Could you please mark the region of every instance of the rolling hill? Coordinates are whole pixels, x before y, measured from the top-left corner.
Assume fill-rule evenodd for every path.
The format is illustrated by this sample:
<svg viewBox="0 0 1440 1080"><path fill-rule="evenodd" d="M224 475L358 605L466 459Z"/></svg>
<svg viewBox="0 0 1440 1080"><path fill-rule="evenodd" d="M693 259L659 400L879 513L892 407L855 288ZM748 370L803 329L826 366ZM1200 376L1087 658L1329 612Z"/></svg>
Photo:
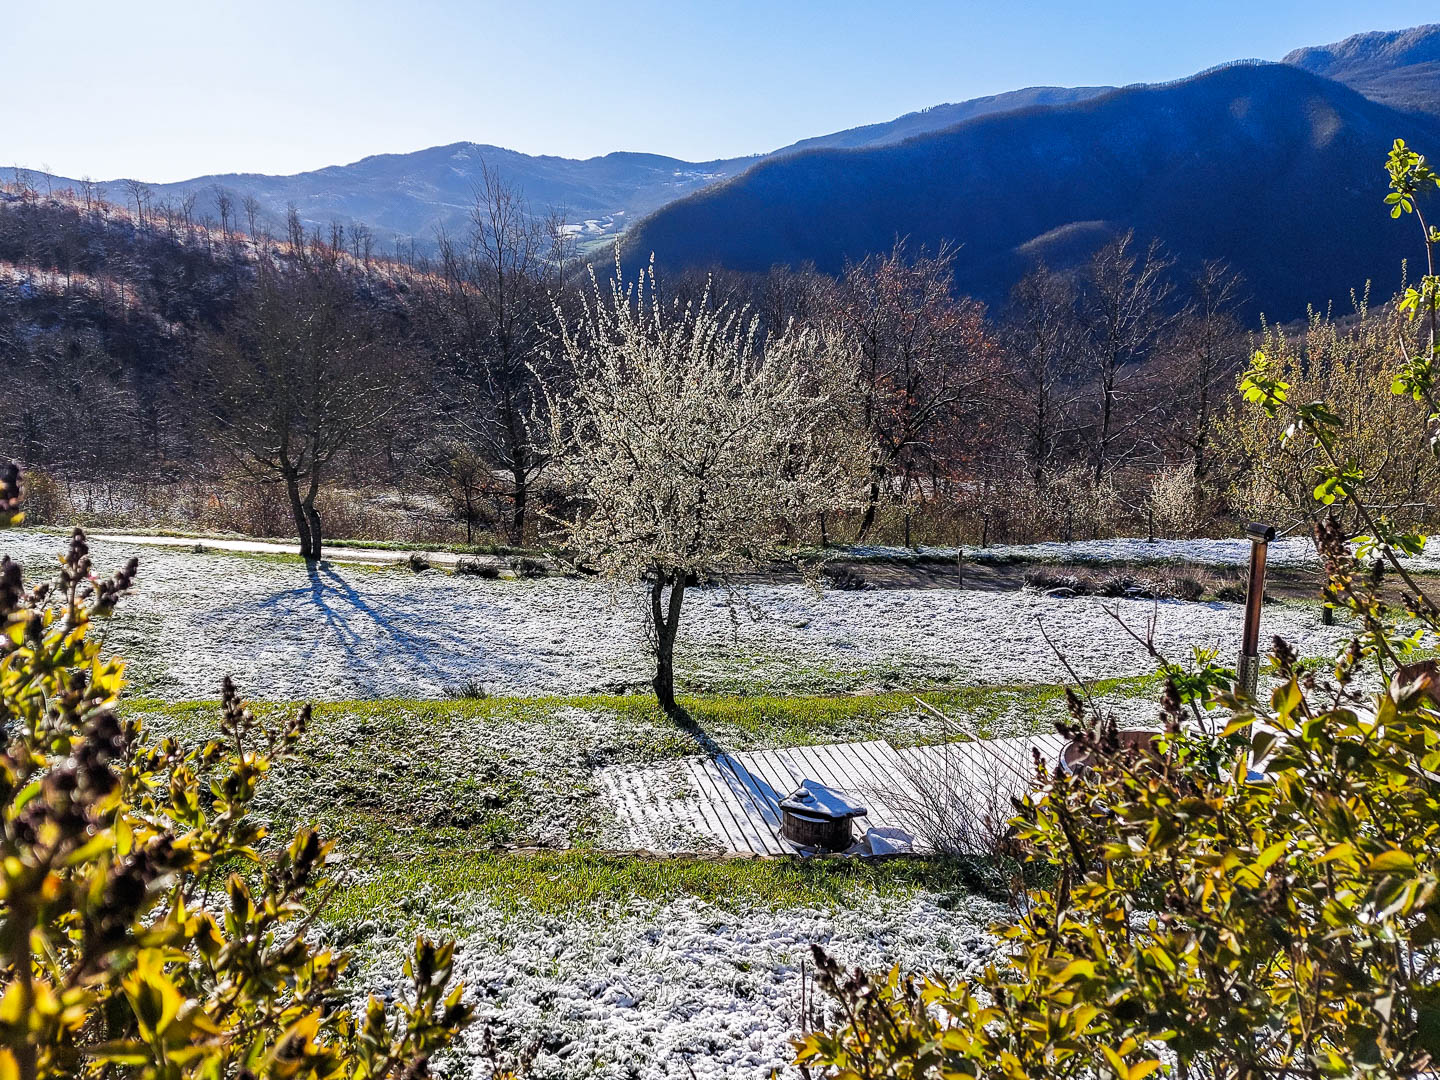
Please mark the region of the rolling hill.
<svg viewBox="0 0 1440 1080"><path fill-rule="evenodd" d="M852 150L821 149L760 163L740 176L662 208L628 234L625 248L632 257L652 252L670 268L716 266L753 271L810 260L830 272L901 237L932 246L947 238L964 244L957 266L961 290L994 301L1036 259L1064 264L1082 256L1108 235L1133 226L1143 236L1158 237L1188 260L1223 257L1245 274L1259 310L1283 319L1303 314L1306 305L1342 301L1371 274L1386 293L1398 282L1398 259L1416 254L1417 240L1384 213L1381 161L1395 136L1421 147L1440 147L1440 121L1399 111L1291 65L1242 63L1166 86L1128 88L1072 104L985 116L890 146Z"/></svg>

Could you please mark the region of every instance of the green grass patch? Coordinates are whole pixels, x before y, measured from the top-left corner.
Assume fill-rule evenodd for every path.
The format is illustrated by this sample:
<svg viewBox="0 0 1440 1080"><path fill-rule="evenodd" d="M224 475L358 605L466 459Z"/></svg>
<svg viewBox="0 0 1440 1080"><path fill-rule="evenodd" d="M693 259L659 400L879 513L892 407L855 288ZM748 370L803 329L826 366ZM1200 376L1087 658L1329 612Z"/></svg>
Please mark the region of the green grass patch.
<svg viewBox="0 0 1440 1080"><path fill-rule="evenodd" d="M1053 715L1055 707L1063 707L1064 689L1062 684L1017 684L847 695L762 695L726 694L683 695L678 699L696 727L716 738L723 734L735 743L758 748L831 742L852 736L856 730L885 727L885 721L916 711L916 699L943 712L961 715L986 735L988 724L1015 709ZM647 729L674 732L679 753L696 753L693 737L667 717L649 694L595 695L424 699L394 698L314 703L312 710L317 728L337 719L368 722L380 728L471 726L512 722L542 722L557 717L563 709L610 713L639 731ZM126 703L129 708L189 730L204 729L218 714L218 701L169 701L135 696ZM1136 697L1159 692L1157 677L1149 675L1094 681L1090 689L1103 696ZM277 717L295 709L295 703L256 701L252 706L261 717Z"/></svg>
<svg viewBox="0 0 1440 1080"><path fill-rule="evenodd" d="M917 891L957 893L974 887L977 871L971 860L914 858L876 861L845 858L783 859L674 857L658 858L577 851L546 853L490 853L459 850L405 855L385 860L367 881L340 890L327 910L327 919L345 923L393 918L398 911L416 918L443 913L445 905L473 898L505 911L525 905L543 913L572 914L638 901L660 903L687 895L725 907L782 909L808 906L829 907L845 905L866 894L904 894Z"/></svg>
<svg viewBox="0 0 1440 1080"><path fill-rule="evenodd" d="M256 812L285 834L302 823L315 823L364 865L392 875L406 864L469 859L473 854L519 848L559 850L623 845L626 841L612 806L595 782L596 771L609 766L652 766L721 748L731 751L884 739L901 746L953 738L1048 731L1066 713L1061 686L964 687L958 689L848 696L701 695L683 698L691 722L675 723L647 695L419 700L399 699L317 703L294 760L277 763L261 792ZM168 702L137 698L126 701L126 711L144 719L153 736L172 736L192 745L217 734L219 710L216 702ZM1110 680L1094 688L1111 698L1155 691L1153 678ZM300 707L296 702L261 702L251 705L263 725L276 728ZM916 698L958 721L948 725L923 713ZM695 869L692 887L703 893L711 870Z"/></svg>

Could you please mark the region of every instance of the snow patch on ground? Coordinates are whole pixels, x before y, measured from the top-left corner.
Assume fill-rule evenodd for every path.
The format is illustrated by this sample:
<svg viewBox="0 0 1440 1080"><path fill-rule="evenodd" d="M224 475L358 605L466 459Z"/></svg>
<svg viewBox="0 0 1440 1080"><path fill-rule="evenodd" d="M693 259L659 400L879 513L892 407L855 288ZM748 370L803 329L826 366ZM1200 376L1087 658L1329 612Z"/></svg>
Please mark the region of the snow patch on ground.
<svg viewBox="0 0 1440 1080"><path fill-rule="evenodd" d="M632 906L621 913L592 913L579 917L491 910L481 902L457 905L450 917L476 929L460 938L455 968L479 1014L461 1049L462 1075L486 1077L489 1069L478 1053L481 1033L488 1022L502 1043L514 1047L539 1042L535 1075L658 1078L696 1076L764 1077L793 1060L792 1041L800 1032L800 965L815 942L846 963L881 971L898 962L904 970L959 977L976 973L991 958L995 945L986 928L1006 915L1003 907L974 897L921 894L904 897L869 897L844 910L805 909L733 911L688 898L653 906ZM412 939L396 935L369 939L364 952L371 958L362 976L368 988L381 993L401 988L398 960ZM811 986L817 1005L811 1022L832 1021L827 1000Z"/></svg>
<svg viewBox="0 0 1440 1080"><path fill-rule="evenodd" d="M108 631L108 643L132 661L132 676L140 691L177 699L216 697L221 675L232 672L245 692L259 699L433 697L472 682L501 695L572 694L642 687L649 675L639 590L613 590L584 579L497 581L423 573L161 549L98 539L92 545L96 566L106 572L133 554L142 559L138 587ZM1050 597L1031 592L913 589L815 592L801 584L777 583L688 591L677 650L677 672L683 689L793 692L920 686L941 683L988 684L1066 681L1066 670L1040 635L1041 624L1084 679L1136 675L1153 671L1153 661L1105 611L1108 607L1139 628L1154 614L1158 646L1175 659L1186 657L1192 645L1216 647L1227 660L1238 644L1242 618L1240 605ZM1314 605L1282 604L1266 609L1263 636L1280 633L1305 655L1328 654L1350 635L1344 626L1323 628ZM0 550L19 556L33 574L51 563L62 543L53 535L19 531L0 538Z"/></svg>
<svg viewBox="0 0 1440 1080"><path fill-rule="evenodd" d="M1172 540L1135 538L1114 538L1097 540L980 546L947 546L910 548L874 545L839 548L837 552L863 558L917 559L963 559L977 561L1095 562L1099 563L1160 561L1211 566L1236 566L1248 564L1252 544L1244 538L1197 538ZM1303 536L1287 536L1269 543L1267 560L1271 566L1318 567L1321 561L1310 538ZM1406 568L1418 571L1440 571L1440 554L1427 553L1401 559Z"/></svg>

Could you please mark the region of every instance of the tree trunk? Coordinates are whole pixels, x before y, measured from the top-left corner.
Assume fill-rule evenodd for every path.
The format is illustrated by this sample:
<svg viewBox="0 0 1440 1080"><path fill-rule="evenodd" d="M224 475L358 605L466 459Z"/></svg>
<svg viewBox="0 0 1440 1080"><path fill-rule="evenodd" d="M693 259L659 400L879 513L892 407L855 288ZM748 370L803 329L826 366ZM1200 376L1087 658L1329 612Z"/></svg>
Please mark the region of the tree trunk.
<svg viewBox="0 0 1440 1080"><path fill-rule="evenodd" d="M678 626L685 587L683 575L658 572L651 588L651 610L656 648L656 674L652 683L658 702L667 715L675 717L679 711L674 694L673 648ZM667 605L663 594L668 576L672 582Z"/></svg>
<svg viewBox="0 0 1440 1080"><path fill-rule="evenodd" d="M306 511L310 527L311 552L311 558L318 561L322 556L322 536L320 515L312 503L307 504Z"/></svg>
<svg viewBox="0 0 1440 1080"><path fill-rule="evenodd" d="M1095 458L1094 478L1097 484L1103 479L1108 453L1113 411L1117 366L1112 365L1105 373L1102 383L1102 409L1101 424Z"/></svg>
<svg viewBox="0 0 1440 1080"><path fill-rule="evenodd" d="M300 547L300 555L307 560L315 558L312 542L311 525L305 506L300 494L297 476L287 474L285 478L286 488L290 503Z"/></svg>
<svg viewBox="0 0 1440 1080"><path fill-rule="evenodd" d="M517 547L523 546L528 496L528 478L524 469L516 468L512 473L514 487L513 502L513 510L510 533L510 542Z"/></svg>
<svg viewBox="0 0 1440 1080"><path fill-rule="evenodd" d="M880 487L878 479L872 479L870 486L868 501L857 532L856 539L857 543L864 541L873 525L876 515L880 494Z"/></svg>
<svg viewBox="0 0 1440 1080"><path fill-rule="evenodd" d="M322 556L322 536L320 515L315 507L320 475L319 467L317 463L311 468L308 487L303 503L309 530L310 553L306 558L318 561Z"/></svg>

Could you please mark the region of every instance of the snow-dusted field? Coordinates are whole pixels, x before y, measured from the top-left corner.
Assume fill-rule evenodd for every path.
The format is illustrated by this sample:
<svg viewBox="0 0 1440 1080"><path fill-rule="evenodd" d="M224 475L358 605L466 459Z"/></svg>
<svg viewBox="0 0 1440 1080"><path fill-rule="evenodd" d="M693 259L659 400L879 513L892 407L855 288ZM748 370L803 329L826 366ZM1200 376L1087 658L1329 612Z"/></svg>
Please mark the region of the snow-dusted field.
<svg viewBox="0 0 1440 1080"><path fill-rule="evenodd" d="M441 696L448 689L478 683L494 694L572 694L644 685L648 675L638 591L618 593L594 582L559 578L505 582L339 565L309 569L298 561L181 551L96 539L92 548L98 568L117 566L133 553L141 557L140 583L109 631L111 645L132 661L131 675L140 691L178 699L216 696L222 674L231 672L249 695L271 699ZM1039 631L1042 625L1084 678L1145 674L1155 665L1104 610L1112 607L1137 628L1155 614L1159 647L1179 659L1194 645L1217 646L1227 658L1238 642L1242 612L1236 604L1059 599L1033 593L930 589L882 589L818 594L799 584L756 584L729 593L716 589L688 593L676 657L683 688L812 691L918 686L946 682L985 684L1056 682L1067 675ZM1327 653L1347 637L1344 627L1324 628L1313 606L1285 604L1267 608L1263 635L1282 634L1306 654ZM63 542L53 535L26 531L0 536L0 551L19 556L32 573L47 564Z"/></svg>
<svg viewBox="0 0 1440 1080"><path fill-rule="evenodd" d="M540 1043L535 1075L662 1078L696 1076L762 1078L778 1067L785 1076L800 1029L800 965L816 942L844 961L882 972L897 961L906 970L961 976L982 966L995 946L985 928L1003 915L1002 907L968 896L941 906L940 896L923 895L863 901L850 910L729 911L691 899L635 907L616 917L601 911L577 918L494 911L478 904L450 914L449 919L477 929L460 937L455 974L473 991L479 1019L462 1046L462 1075L489 1076L477 1047L486 1022L509 1044ZM367 942L366 953L375 958L364 977L376 987L401 986L398 961L408 943L399 936ZM816 1006L811 1023L826 1019L827 999L811 987Z"/></svg>

